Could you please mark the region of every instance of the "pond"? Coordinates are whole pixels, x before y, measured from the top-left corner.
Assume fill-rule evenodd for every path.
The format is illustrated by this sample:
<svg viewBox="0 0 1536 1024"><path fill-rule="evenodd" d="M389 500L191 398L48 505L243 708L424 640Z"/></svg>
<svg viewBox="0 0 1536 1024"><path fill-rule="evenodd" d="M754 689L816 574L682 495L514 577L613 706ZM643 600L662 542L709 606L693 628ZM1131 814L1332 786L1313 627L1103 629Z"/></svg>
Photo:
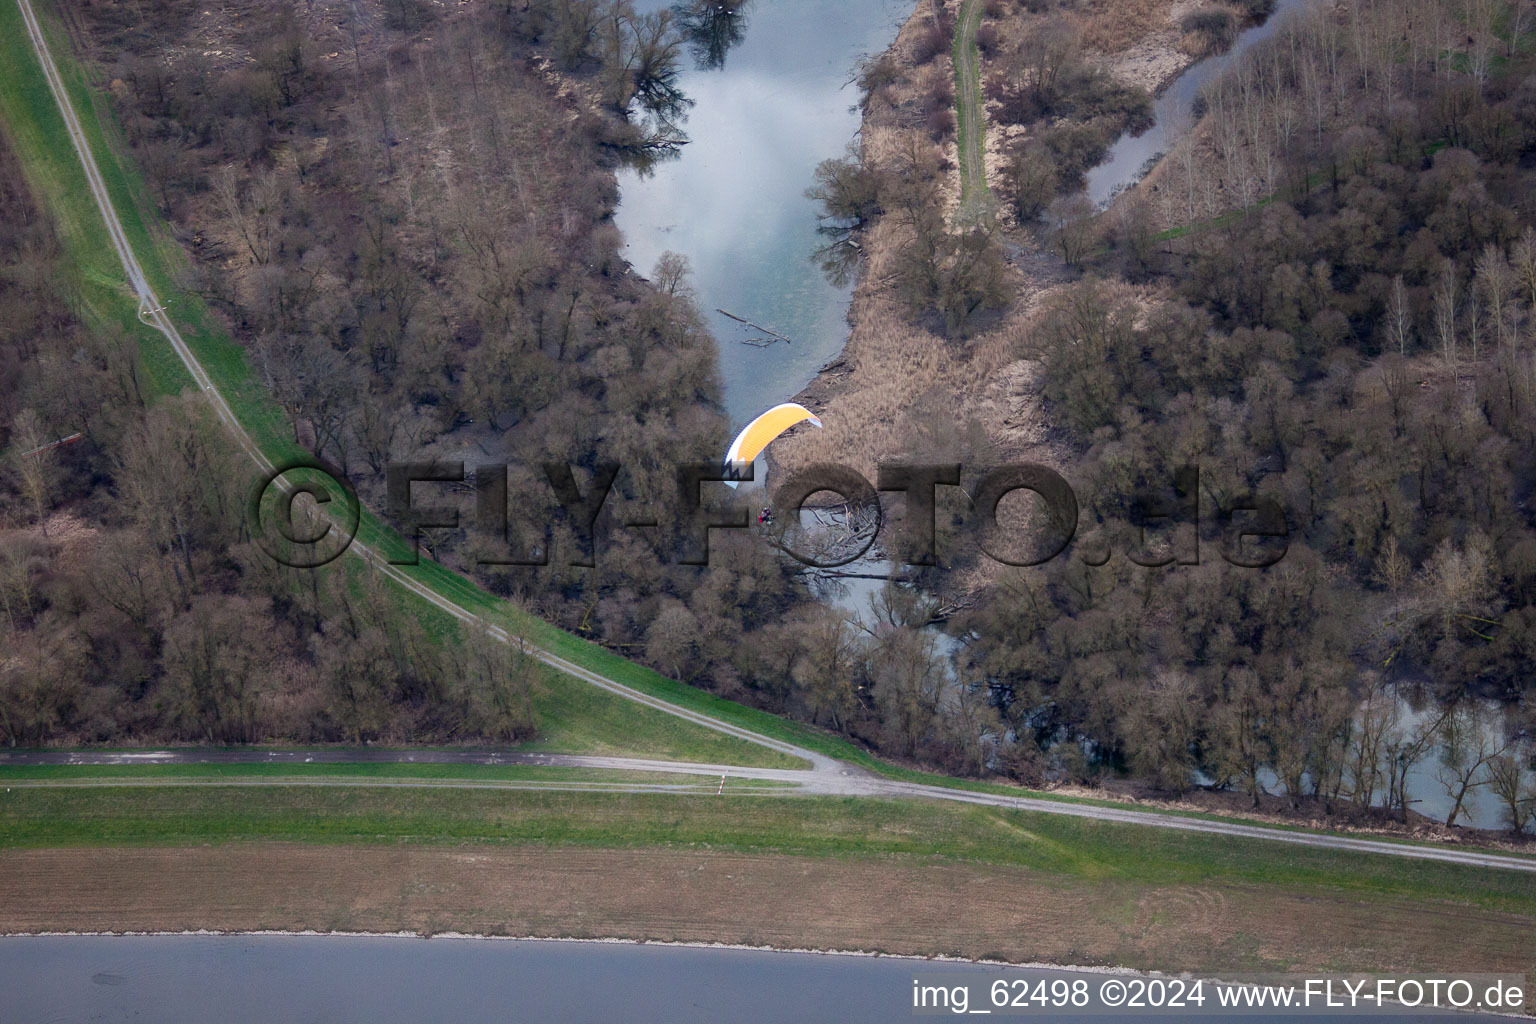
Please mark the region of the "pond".
<svg viewBox="0 0 1536 1024"><path fill-rule="evenodd" d="M853 80L862 57L883 52L911 11L912 0L750 0L739 11L746 28L719 68L690 67L678 84L694 103L684 127L690 139L678 158L658 165L648 177L634 171L621 172L617 223L627 242L624 254L638 274L649 275L661 253L675 251L690 260L699 305L719 345L726 410L736 428L766 408L791 399L845 345L850 289L831 285L811 256L819 244L817 204L804 196L819 162L842 155L860 130L859 91ZM722 309L789 339L779 342L721 313ZM669 3L641 0L637 9L660 10Z"/></svg>

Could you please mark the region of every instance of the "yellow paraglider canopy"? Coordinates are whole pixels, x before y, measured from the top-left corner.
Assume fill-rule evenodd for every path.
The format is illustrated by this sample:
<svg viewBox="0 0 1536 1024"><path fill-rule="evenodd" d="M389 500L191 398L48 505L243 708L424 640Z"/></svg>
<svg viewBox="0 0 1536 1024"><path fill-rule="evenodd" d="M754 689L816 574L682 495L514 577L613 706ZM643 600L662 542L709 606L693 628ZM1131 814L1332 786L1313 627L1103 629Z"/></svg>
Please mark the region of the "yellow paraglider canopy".
<svg viewBox="0 0 1536 1024"><path fill-rule="evenodd" d="M738 467L749 466L766 447L787 430L799 423L807 421L822 429L822 421L798 403L784 403L770 409L751 421L737 436L726 453L726 464Z"/></svg>

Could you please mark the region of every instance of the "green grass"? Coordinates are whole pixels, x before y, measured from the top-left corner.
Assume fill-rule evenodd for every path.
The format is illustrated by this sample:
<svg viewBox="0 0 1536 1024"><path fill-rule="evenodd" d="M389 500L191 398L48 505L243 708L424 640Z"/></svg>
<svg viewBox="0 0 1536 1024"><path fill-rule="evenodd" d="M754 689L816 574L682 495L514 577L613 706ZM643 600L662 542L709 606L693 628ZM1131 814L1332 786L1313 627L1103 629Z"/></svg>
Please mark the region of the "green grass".
<svg viewBox="0 0 1536 1024"><path fill-rule="evenodd" d="M569 783L683 785L715 789L720 782L717 776L668 772L651 772L563 766L381 763L354 764L290 763L223 764L0 766L0 786L54 783L72 784L103 781L151 781L168 779L212 783L231 780L307 779L388 781L397 780L538 783L557 785ZM725 789L754 788L779 788L787 784L772 781L730 778Z"/></svg>
<svg viewBox="0 0 1536 1024"><path fill-rule="evenodd" d="M957 19L953 49L957 118L957 147L961 184L961 206L965 208L986 201L990 195L985 168L985 140L986 132L985 109L981 89L980 56L976 41L976 34L982 19L982 7L979 0L964 0Z"/></svg>
<svg viewBox="0 0 1536 1024"><path fill-rule="evenodd" d="M811 797L742 800L659 795L517 792L458 789L364 789L273 786L269 788L14 789L0 793L0 848L190 844L268 840L329 843L570 844L617 848L653 846L846 857L909 855L1025 867L1058 876L1095 881L1126 880L1149 885L1212 882L1284 886L1340 895L1459 903L1536 916L1536 889L1528 876L1501 871L1134 827L1067 817L934 802Z"/></svg>

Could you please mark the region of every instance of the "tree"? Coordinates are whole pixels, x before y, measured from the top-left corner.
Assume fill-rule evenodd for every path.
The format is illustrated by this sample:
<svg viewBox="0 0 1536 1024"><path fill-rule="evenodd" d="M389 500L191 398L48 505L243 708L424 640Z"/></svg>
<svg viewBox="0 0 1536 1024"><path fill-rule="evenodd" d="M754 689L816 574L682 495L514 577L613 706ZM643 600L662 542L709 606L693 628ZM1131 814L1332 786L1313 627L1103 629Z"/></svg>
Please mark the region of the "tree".
<svg viewBox="0 0 1536 1024"><path fill-rule="evenodd" d="M1389 736L1399 729L1400 713L1396 697L1376 675L1367 678L1356 716L1356 726L1350 746L1348 771L1350 800L1360 809L1367 811L1374 805L1376 795L1382 788L1387 770L1384 748Z"/></svg>
<svg viewBox="0 0 1536 1024"><path fill-rule="evenodd" d="M947 254L939 270L935 307L944 316L946 337L963 337L970 322L978 312L1003 306L1007 299L1004 265L995 236L995 223L989 218L986 222L950 236L945 247Z"/></svg>
<svg viewBox="0 0 1536 1024"><path fill-rule="evenodd" d="M22 492L32 505L43 535L47 536L46 518L49 507L50 481L49 464L52 460L48 452L38 450L48 443L41 419L35 411L29 408L19 411L12 423L12 463L18 476Z"/></svg>
<svg viewBox="0 0 1536 1024"><path fill-rule="evenodd" d="M824 159L815 170L816 184L806 190L806 197L821 204L818 218L838 229L848 230L862 228L882 212L880 175L865 163L857 149L851 145L845 157Z"/></svg>
<svg viewBox="0 0 1536 1024"><path fill-rule="evenodd" d="M929 737L936 721L940 700L945 684L945 673L933 636L922 629L899 627L887 631L868 649L864 671L889 742L907 756L915 755L923 741Z"/></svg>
<svg viewBox="0 0 1536 1024"><path fill-rule="evenodd" d="M211 439L217 435L200 398L188 396L180 401L163 402L147 411L141 422L128 432L118 463L118 481L134 519L162 550L180 556L171 563L185 602L198 578L194 554L210 527L227 524L238 508L227 452Z"/></svg>
<svg viewBox="0 0 1536 1024"><path fill-rule="evenodd" d="M1516 274L1519 285L1526 293L1527 309L1536 314L1536 228L1528 224L1512 248L1512 266Z"/></svg>
<svg viewBox="0 0 1536 1024"><path fill-rule="evenodd" d="M1060 182L1055 160L1048 148L1037 142L1027 142L1013 147L1004 165L1000 187L1012 207L1016 220L1022 225L1037 220L1056 195Z"/></svg>
<svg viewBox="0 0 1536 1024"><path fill-rule="evenodd" d="M466 626L461 630L459 654L462 662L461 681L469 693L476 731L506 744L532 736L535 727L533 693L538 667L522 638L514 636L508 641L503 641L474 626Z"/></svg>
<svg viewBox="0 0 1536 1024"><path fill-rule="evenodd" d="M589 58L596 42L601 15L601 0L554 0L549 9L550 27L546 37L558 63L567 68L574 68Z"/></svg>
<svg viewBox="0 0 1536 1024"><path fill-rule="evenodd" d="M1407 824L1410 805L1415 802L1409 796L1408 779L1413 769L1431 750L1440 722L1439 717L1424 715L1406 725L1398 724L1382 739L1382 751L1388 784L1387 802L1389 807L1396 808L1400 821Z"/></svg>
<svg viewBox="0 0 1536 1024"><path fill-rule="evenodd" d="M1136 774L1153 782L1158 788L1182 794L1192 785L1195 766L1194 749L1200 707L1196 700L1194 680L1182 672L1164 669L1155 674L1141 694L1120 715L1122 737L1132 769Z"/></svg>
<svg viewBox="0 0 1536 1024"><path fill-rule="evenodd" d="M631 71L634 93L646 111L670 122L682 115L691 103L678 86L680 74L680 54L683 41L677 30L671 10L645 13L631 19L632 51L628 61Z"/></svg>
<svg viewBox="0 0 1536 1024"><path fill-rule="evenodd" d="M1260 778L1262 771L1269 763L1269 747L1265 737L1267 719L1264 694L1256 676L1249 669L1238 669L1227 678L1223 698L1212 708L1212 721L1209 728L1211 747L1211 768L1222 782L1236 781L1250 798L1250 807L1259 808L1262 789Z"/></svg>
<svg viewBox="0 0 1536 1024"><path fill-rule="evenodd" d="M1504 747L1490 735L1491 725L1478 705L1470 701L1464 701L1444 715L1441 725L1440 762L1435 775L1453 802L1446 821L1447 826L1454 826L1462 811L1470 790L1489 784L1485 770L1491 760L1502 753Z"/></svg>
<svg viewBox="0 0 1536 1024"><path fill-rule="evenodd" d="M1448 258L1442 261L1440 273L1437 278L1434 293L1434 319L1436 335L1440 343L1442 357L1453 374L1455 373L1456 354L1455 350L1458 301L1456 268L1454 262ZM1401 281L1401 275L1396 280Z"/></svg>
<svg viewBox="0 0 1536 1024"><path fill-rule="evenodd" d="M1488 762L1488 784L1503 804L1506 824L1517 835L1524 832L1536 814L1536 779L1532 778L1527 763L1530 759L1526 751L1506 752L1495 755Z"/></svg>
<svg viewBox="0 0 1536 1024"><path fill-rule="evenodd" d="M0 738L9 746L39 746L56 737L69 720L79 698L85 661L85 652L78 634L71 630L35 629L17 632L0 627L0 640L8 654L0 664Z"/></svg>
<svg viewBox="0 0 1536 1024"><path fill-rule="evenodd" d="M1487 602L1490 591L1491 555L1486 538L1473 533L1464 545L1457 545L1448 538L1437 547L1421 574L1426 615L1438 625L1442 639L1449 641L1488 611Z"/></svg>
<svg viewBox="0 0 1536 1024"><path fill-rule="evenodd" d="M1513 335L1510 302L1517 284L1515 272L1511 267L1502 249L1490 242L1480 251L1475 264L1476 282L1485 302L1489 321L1494 332L1502 345L1512 340Z"/></svg>
<svg viewBox="0 0 1536 1024"><path fill-rule="evenodd" d="M1062 18L1054 17L1025 34L1014 61L1012 73L1016 87L1031 97L1037 110L1043 114L1050 111L1058 98L1061 85L1077 61L1080 33Z"/></svg>
<svg viewBox="0 0 1536 1024"><path fill-rule="evenodd" d="M794 680L815 724L827 720L837 731L846 731L859 702L854 684L857 667L863 654L854 625L842 614L829 610L816 612L802 628L801 641L805 653L794 665Z"/></svg>
<svg viewBox="0 0 1536 1024"><path fill-rule="evenodd" d="M272 260L277 239L281 204L280 191L276 174L270 171L261 174L247 190L242 190L240 180L234 167L226 166L213 176L212 191L230 227L242 240L252 263L263 266Z"/></svg>
<svg viewBox="0 0 1536 1024"><path fill-rule="evenodd" d="M1088 255L1095 240L1095 209L1091 201L1083 194L1059 199L1052 203L1049 212L1049 218L1053 227L1056 243L1064 262L1069 266L1078 266Z"/></svg>
<svg viewBox="0 0 1536 1024"><path fill-rule="evenodd" d="M1394 277L1387 306L1388 324L1391 335L1398 348L1399 355L1405 355L1408 341L1412 333L1412 312L1408 302L1403 275L1399 274Z"/></svg>
<svg viewBox="0 0 1536 1024"><path fill-rule="evenodd" d="M271 684L275 639L259 609L251 599L214 595L204 595L165 629L163 655L166 684L172 696L173 715L189 736L203 743L235 744L255 742L265 733L257 714L263 687Z"/></svg>
<svg viewBox="0 0 1536 1024"><path fill-rule="evenodd" d="M651 283L661 291L671 296L692 299L693 291L690 281L692 270L690 262L686 256L669 250L659 256L652 272Z"/></svg>
<svg viewBox="0 0 1536 1024"><path fill-rule="evenodd" d="M47 558L33 538L23 533L15 533L0 540L0 605L5 609L7 622L13 631L18 632L31 623L38 609L34 573L46 568Z"/></svg>
<svg viewBox="0 0 1536 1024"><path fill-rule="evenodd" d="M647 657L669 676L686 681L696 676L703 667L696 657L702 636L698 620L682 602L667 598L645 633L645 649Z"/></svg>
<svg viewBox="0 0 1536 1024"><path fill-rule="evenodd" d="M357 401L357 393L365 390L353 365L324 338L313 334L295 335L273 334L263 338L257 348L255 361L268 388L287 414L295 440L312 447L315 454L323 457L331 450L345 469L347 442L351 435L347 428L355 410L364 403Z"/></svg>

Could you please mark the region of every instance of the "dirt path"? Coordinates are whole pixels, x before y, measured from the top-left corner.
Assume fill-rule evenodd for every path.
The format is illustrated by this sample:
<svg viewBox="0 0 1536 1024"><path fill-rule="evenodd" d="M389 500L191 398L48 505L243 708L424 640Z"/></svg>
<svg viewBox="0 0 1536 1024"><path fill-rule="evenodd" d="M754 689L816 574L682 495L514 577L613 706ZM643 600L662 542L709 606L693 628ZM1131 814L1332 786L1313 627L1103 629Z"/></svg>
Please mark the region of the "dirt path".
<svg viewBox="0 0 1536 1024"><path fill-rule="evenodd" d="M957 20L954 59L956 85L957 131L962 207L982 200L989 194L985 162L986 119L981 87L980 56L976 40L983 12L980 0L964 0Z"/></svg>

